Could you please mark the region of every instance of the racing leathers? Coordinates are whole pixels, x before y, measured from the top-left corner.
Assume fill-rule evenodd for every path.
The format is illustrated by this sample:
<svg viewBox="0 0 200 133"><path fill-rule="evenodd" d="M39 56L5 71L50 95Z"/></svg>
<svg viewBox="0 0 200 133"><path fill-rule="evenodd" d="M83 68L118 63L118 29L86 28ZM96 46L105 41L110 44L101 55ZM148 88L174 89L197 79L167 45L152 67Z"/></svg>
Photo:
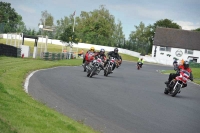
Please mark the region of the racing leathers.
<svg viewBox="0 0 200 133"><path fill-rule="evenodd" d="M113 51L108 52L107 54L109 58L108 61L107 59L104 65L104 68L107 64L109 59L112 57L118 60L120 59L120 55L117 53ZM115 68L116 66L115 62L112 69L112 72Z"/></svg>
<svg viewBox="0 0 200 133"><path fill-rule="evenodd" d="M189 67L187 68L184 67L184 65L179 65L177 69L177 73L170 73L168 80L168 81L165 82L165 84L169 84L171 81L172 80L176 78L178 76L180 76L180 70L184 70L190 73L190 80L193 81L193 76L192 71ZM183 88L187 86L187 84L183 84Z"/></svg>

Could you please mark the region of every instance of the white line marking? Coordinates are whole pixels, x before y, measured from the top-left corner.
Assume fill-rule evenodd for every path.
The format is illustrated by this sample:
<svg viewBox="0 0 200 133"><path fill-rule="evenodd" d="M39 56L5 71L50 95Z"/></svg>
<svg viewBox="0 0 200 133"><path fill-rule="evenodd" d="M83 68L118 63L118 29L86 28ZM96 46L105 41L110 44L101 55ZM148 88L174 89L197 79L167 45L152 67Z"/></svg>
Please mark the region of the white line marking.
<svg viewBox="0 0 200 133"><path fill-rule="evenodd" d="M29 80L34 73L40 70L35 70L37 71L34 71L30 74L28 76L25 81L24 88L25 92L28 93L28 90Z"/></svg>
<svg viewBox="0 0 200 133"><path fill-rule="evenodd" d="M78 67L76 66L60 66L56 67L44 69L37 70L32 72L32 73L28 75L25 81L24 85L24 89L27 94L28 92L29 79L31 78L31 75L32 77L34 73L38 71L44 70L57 68L60 67Z"/></svg>

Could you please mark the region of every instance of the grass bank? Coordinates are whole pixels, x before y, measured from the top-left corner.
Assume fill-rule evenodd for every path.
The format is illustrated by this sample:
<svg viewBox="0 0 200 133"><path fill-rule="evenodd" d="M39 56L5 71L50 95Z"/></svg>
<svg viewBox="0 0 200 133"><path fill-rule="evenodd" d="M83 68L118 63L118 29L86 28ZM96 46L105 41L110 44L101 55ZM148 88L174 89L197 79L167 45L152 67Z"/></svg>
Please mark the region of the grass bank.
<svg viewBox="0 0 200 133"><path fill-rule="evenodd" d="M70 60L50 61L46 61L35 59L9 58L11 57L0 57L0 133L54 133L52 132L59 133L65 133L63 132L72 133L92 133L97 132L91 128L71 119L66 116L59 113L43 104L36 101L31 98L31 96L27 95L23 89L24 80L29 72L40 69L45 68L60 66L72 66L81 64L81 60Z"/></svg>
<svg viewBox="0 0 200 133"><path fill-rule="evenodd" d="M192 72L194 80L193 82L198 83L196 84L200 84L200 68L191 68L192 70ZM175 71L173 70L163 70L165 71L160 72L164 74L175 73Z"/></svg>

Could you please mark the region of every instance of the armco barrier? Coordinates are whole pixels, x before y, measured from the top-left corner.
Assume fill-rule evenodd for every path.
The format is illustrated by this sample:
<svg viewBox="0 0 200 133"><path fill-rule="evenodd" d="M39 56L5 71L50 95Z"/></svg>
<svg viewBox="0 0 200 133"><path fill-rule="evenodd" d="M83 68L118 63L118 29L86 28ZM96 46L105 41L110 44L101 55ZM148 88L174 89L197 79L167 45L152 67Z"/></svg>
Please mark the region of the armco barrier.
<svg viewBox="0 0 200 133"><path fill-rule="evenodd" d="M42 56L41 58L45 60L53 60L51 61L55 60L68 59L76 59L76 55L71 52L63 53L56 53L44 52L43 51Z"/></svg>

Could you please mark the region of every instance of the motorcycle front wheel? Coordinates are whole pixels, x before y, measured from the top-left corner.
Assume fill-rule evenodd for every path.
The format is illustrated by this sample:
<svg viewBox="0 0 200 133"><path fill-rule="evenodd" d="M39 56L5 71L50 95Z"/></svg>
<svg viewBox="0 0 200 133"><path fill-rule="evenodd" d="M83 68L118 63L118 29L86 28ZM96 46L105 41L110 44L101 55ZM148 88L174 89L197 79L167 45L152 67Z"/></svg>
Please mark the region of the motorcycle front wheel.
<svg viewBox="0 0 200 133"><path fill-rule="evenodd" d="M97 67L94 67L91 72L89 76L91 79L92 77L95 73L97 69Z"/></svg>
<svg viewBox="0 0 200 133"><path fill-rule="evenodd" d="M178 83L175 87L175 90L172 90L171 95L173 97L175 97L180 90L181 89L181 85L179 84Z"/></svg>
<svg viewBox="0 0 200 133"><path fill-rule="evenodd" d="M168 88L165 88L164 93L164 94L168 94L170 92L166 89Z"/></svg>
<svg viewBox="0 0 200 133"><path fill-rule="evenodd" d="M108 68L108 65L106 65L104 72L104 76L108 76L108 70L109 72Z"/></svg>

